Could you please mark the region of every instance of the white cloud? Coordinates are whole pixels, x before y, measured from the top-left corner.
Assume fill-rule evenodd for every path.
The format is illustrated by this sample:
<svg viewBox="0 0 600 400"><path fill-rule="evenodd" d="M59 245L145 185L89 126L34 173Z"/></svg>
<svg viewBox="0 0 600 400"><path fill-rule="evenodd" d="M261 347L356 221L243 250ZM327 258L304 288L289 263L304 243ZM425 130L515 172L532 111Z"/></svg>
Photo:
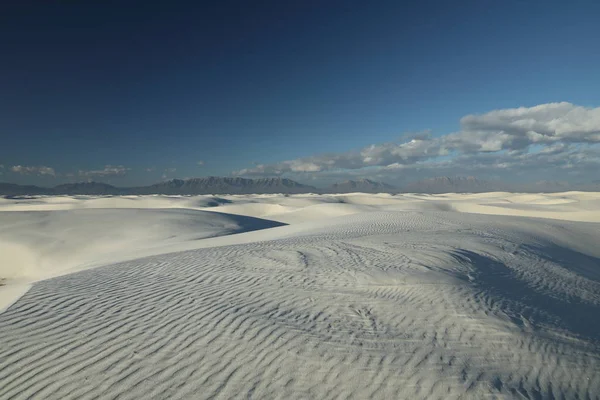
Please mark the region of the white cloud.
<svg viewBox="0 0 600 400"><path fill-rule="evenodd" d="M15 165L10 168L11 172L18 173L24 175L29 175L50 176L56 176L56 172L53 168L45 166L29 166Z"/></svg>
<svg viewBox="0 0 600 400"><path fill-rule="evenodd" d="M469 115L462 118L461 123L463 130L474 132L503 133L513 137L527 138L529 142L552 142L560 140L572 142L589 143L600 142L600 108L589 108L578 106L565 102L544 104L529 108L523 107L513 109L497 110L481 115Z"/></svg>
<svg viewBox="0 0 600 400"><path fill-rule="evenodd" d="M79 176L90 178L103 177L109 177L122 176L126 175L130 168L127 168L121 165L116 166L110 165L106 165L103 169L99 170L79 170L78 173Z"/></svg>
<svg viewBox="0 0 600 400"><path fill-rule="evenodd" d="M197 165L200 166L204 166L205 164L206 163L202 160L198 160L200 161L197 161Z"/></svg>
<svg viewBox="0 0 600 400"><path fill-rule="evenodd" d="M443 162L443 167L473 159L473 156L489 154L488 160L494 159L503 160L492 163L498 168L505 169L525 160L536 159L541 163L542 155L560 154L565 155L571 144L590 146L600 142L600 108L587 108L563 102L546 104L530 107L496 110L480 115L468 115L462 118L460 131L434 138L427 131L404 135L405 141L370 145L358 151L311 156L272 164L259 164L253 167L233 172L237 175L276 175L300 173L320 173L336 170L349 170L373 167L383 167L388 170L396 170L404 168L427 168L440 166L439 157L451 158ZM527 154L532 145L542 146L537 157L517 157L523 154Z"/></svg>

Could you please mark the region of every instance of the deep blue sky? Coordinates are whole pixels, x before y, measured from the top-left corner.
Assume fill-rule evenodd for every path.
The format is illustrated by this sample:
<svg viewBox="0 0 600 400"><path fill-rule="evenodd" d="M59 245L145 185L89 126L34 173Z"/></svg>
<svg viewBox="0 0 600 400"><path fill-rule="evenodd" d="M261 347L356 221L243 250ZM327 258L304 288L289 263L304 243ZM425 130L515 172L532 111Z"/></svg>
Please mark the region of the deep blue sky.
<svg viewBox="0 0 600 400"><path fill-rule="evenodd" d="M257 163L267 164L329 152L338 153L396 140L405 133L430 129L434 137L460 130L460 117L501 109L564 101L587 107L600 107L600 2L594 1L347 1L278 1L251 2L107 1L14 1L0 4L0 163L4 166L0 180L24 183L52 184L91 177L117 184L143 184L169 177L226 175ZM106 165L125 167L122 177L80 172L104 170ZM54 169L57 176L37 175L34 170L43 165Z"/></svg>

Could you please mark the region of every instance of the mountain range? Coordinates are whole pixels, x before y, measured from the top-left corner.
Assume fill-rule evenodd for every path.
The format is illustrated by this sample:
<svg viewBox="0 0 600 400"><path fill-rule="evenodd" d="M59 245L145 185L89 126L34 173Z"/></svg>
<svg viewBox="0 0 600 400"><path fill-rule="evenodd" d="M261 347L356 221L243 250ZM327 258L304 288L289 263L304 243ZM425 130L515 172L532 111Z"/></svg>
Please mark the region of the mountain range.
<svg viewBox="0 0 600 400"><path fill-rule="evenodd" d="M358 180L349 180L331 185L325 191L328 193L348 193L352 192L373 193L393 193L398 192L398 188L388 184L367 179L360 179Z"/></svg>
<svg viewBox="0 0 600 400"><path fill-rule="evenodd" d="M264 194L283 193L287 194L317 192L319 190L312 186L304 185L292 180L285 178L268 178L252 179L236 177L206 177L202 178L193 178L184 180L178 179L174 179L145 187L126 189L133 194L204 194L248 194L257 193Z"/></svg>
<svg viewBox="0 0 600 400"><path fill-rule="evenodd" d="M592 183L588 185L572 185L568 183L543 181L528 185L511 185L503 182L480 180L474 177L440 177L430 178L411 183L399 188L388 184L367 179L350 180L334 184L324 189L302 184L287 178L268 178L252 179L236 177L212 177L185 179L174 179L147 186L135 187L119 187L99 182L86 182L62 184L51 188L28 185L21 185L10 183L0 183L0 196L48 195L144 195L155 194L178 195L223 194L273 194L277 193L288 194L311 193L350 193L354 192L373 193L477 193L499 191L528 192L558 192L572 190L600 191L600 183Z"/></svg>
<svg viewBox="0 0 600 400"><path fill-rule="evenodd" d="M266 194L282 193L286 194L320 192L316 187L301 184L286 178L270 178L252 179L233 177L203 177L205 178L179 179L174 179L147 186L137 187L116 187L109 184L98 182L84 182L63 184L50 188L28 185L20 185L9 183L0 183L0 195L9 196L36 195L141 195L156 194L179 195L222 194L251 194L255 193Z"/></svg>

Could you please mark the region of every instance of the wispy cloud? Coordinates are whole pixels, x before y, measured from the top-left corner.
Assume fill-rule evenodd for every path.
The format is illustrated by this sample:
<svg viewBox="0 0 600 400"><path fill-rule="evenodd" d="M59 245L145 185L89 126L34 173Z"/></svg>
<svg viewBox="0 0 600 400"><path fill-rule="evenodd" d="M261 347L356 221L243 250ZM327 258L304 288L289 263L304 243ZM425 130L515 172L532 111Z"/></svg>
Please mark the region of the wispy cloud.
<svg viewBox="0 0 600 400"><path fill-rule="evenodd" d="M94 178L113 177L126 175L130 168L127 168L121 165L116 166L110 165L106 165L103 169L99 170L79 170L78 173L79 177Z"/></svg>
<svg viewBox="0 0 600 400"><path fill-rule="evenodd" d="M56 172L53 168L45 166L31 166L15 165L10 168L11 171L22 175L28 175L49 176L56 176Z"/></svg>
<svg viewBox="0 0 600 400"><path fill-rule="evenodd" d="M200 166L204 166L205 164L206 163L202 160L198 160L200 161L197 161L197 165Z"/></svg>
<svg viewBox="0 0 600 400"><path fill-rule="evenodd" d="M513 168L531 166L536 163L541 166L550 161L556 166L590 163L594 164L597 156L596 144L600 144L600 108L587 108L564 102L534 106L496 110L480 115L468 115L462 118L460 131L434 138L428 131L405 135L403 141L370 145L357 151L317 155L271 164L259 164L233 173L237 175L274 175L306 173L322 174L333 171L347 171L364 169L389 170L424 168L458 168L476 165L493 166L497 168ZM531 154L530 150L537 145L540 149Z"/></svg>
<svg viewBox="0 0 600 400"><path fill-rule="evenodd" d="M169 179L170 176L177 171L177 168L173 167L169 167L169 168L164 169L161 179L165 180Z"/></svg>

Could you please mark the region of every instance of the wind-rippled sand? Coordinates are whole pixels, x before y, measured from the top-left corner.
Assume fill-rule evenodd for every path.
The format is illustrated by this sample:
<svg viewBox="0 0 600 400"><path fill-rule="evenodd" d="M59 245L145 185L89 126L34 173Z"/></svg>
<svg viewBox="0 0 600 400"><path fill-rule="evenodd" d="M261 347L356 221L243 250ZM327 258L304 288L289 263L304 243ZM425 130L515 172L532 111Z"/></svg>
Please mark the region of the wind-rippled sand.
<svg viewBox="0 0 600 400"><path fill-rule="evenodd" d="M6 309L0 314L0 399L197 399L201 398L314 399L475 398L600 399L600 193L572 193L532 195L497 193L470 195L349 195L142 197L55 197L0 200L0 278L4 278L0 296Z"/></svg>

